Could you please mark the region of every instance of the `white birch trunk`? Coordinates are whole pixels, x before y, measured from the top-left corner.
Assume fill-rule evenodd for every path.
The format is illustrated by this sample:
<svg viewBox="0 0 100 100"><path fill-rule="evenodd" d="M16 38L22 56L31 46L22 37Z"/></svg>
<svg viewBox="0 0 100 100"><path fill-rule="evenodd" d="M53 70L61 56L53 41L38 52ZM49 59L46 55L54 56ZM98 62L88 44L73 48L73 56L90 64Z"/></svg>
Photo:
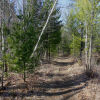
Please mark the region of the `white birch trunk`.
<svg viewBox="0 0 100 100"><path fill-rule="evenodd" d="M44 25L39 37L34 49L30 57L31 59L33 57L35 52L37 48L41 38L46 28L52 14L58 0L55 0L52 8L49 14L45 24Z"/></svg>
<svg viewBox="0 0 100 100"><path fill-rule="evenodd" d="M85 42L85 58L86 70L88 69L88 49L87 45L88 39L88 33L87 35L88 29L86 24L86 29Z"/></svg>
<svg viewBox="0 0 100 100"><path fill-rule="evenodd" d="M4 58L3 60L4 52L4 30L3 32L4 24L4 12L2 12L1 25L1 40L2 48L1 46L2 54L2 63L3 61L2 68L2 87L3 89L3 84L4 72ZM3 1L3 10L4 8L4 0Z"/></svg>
<svg viewBox="0 0 100 100"><path fill-rule="evenodd" d="M92 51L92 32L91 34L90 41L89 54L89 70L91 70L91 63Z"/></svg>
<svg viewBox="0 0 100 100"><path fill-rule="evenodd" d="M93 37L92 39L93 35L93 26L94 14L94 2L96 1L92 1L92 6L91 19L92 20L91 24L91 28L90 41L89 54L89 68L91 71L91 67L93 66L91 66L92 54L92 43L93 39L92 41Z"/></svg>

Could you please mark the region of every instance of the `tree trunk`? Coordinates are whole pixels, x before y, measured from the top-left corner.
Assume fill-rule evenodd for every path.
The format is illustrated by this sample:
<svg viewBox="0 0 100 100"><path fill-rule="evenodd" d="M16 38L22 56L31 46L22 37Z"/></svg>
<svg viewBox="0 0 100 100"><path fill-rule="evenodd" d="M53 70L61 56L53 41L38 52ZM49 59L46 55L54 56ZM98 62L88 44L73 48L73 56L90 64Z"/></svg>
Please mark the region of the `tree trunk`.
<svg viewBox="0 0 100 100"><path fill-rule="evenodd" d="M81 41L80 54L80 59L82 62L82 57L83 45L83 27L81 30Z"/></svg>
<svg viewBox="0 0 100 100"><path fill-rule="evenodd" d="M73 56L75 57L75 48L74 48L75 46L74 39L75 41L74 37L75 38L73 33Z"/></svg>
<svg viewBox="0 0 100 100"><path fill-rule="evenodd" d="M47 37L46 44L47 50L46 57L46 58L49 62L49 44L48 33L47 32Z"/></svg>
<svg viewBox="0 0 100 100"><path fill-rule="evenodd" d="M24 19L25 15L25 6L26 0L23 0L23 22L24 24L23 29L25 33L25 17ZM24 83L26 80L26 68L25 61L23 61L24 73L23 72L24 76ZM25 37L24 40L25 42Z"/></svg>
<svg viewBox="0 0 100 100"><path fill-rule="evenodd" d="M2 36L1 40L2 39L1 41L2 43L1 42L2 46L1 45L2 53L2 64L3 62L2 69L2 89L4 87L3 83L4 77L4 12L2 12L1 16L2 14L1 23L1 38ZM5 1L3 0L3 8L4 10Z"/></svg>
<svg viewBox="0 0 100 100"><path fill-rule="evenodd" d="M5 67L5 71L7 74L8 70L8 66L6 60L5 61L5 65L4 63Z"/></svg>
<svg viewBox="0 0 100 100"><path fill-rule="evenodd" d="M2 30L1 28L2 37L1 35L2 39L2 64L3 62L2 69L2 87L3 89L3 84L4 72L4 36L3 27L3 23L2 25Z"/></svg>
<svg viewBox="0 0 100 100"><path fill-rule="evenodd" d="M88 40L87 31L87 26L86 24L86 29L85 42L85 60L86 70L88 70L88 51L87 44Z"/></svg>
<svg viewBox="0 0 100 100"><path fill-rule="evenodd" d="M91 67L92 54L92 48L93 42L92 44L93 38L93 27L94 29L93 25L94 13L94 9L93 5L94 7L93 2L94 2L96 1L92 1L92 8L93 6L92 10L91 19L92 21L91 26L91 30L90 41L89 54L89 69L91 70L92 65Z"/></svg>
<svg viewBox="0 0 100 100"><path fill-rule="evenodd" d="M49 44L49 55L48 53L49 57L49 62L51 57L50 46L50 41Z"/></svg>
<svg viewBox="0 0 100 100"><path fill-rule="evenodd" d="M89 70L91 70L91 65L92 53L92 32L91 34L90 41L89 54Z"/></svg>
<svg viewBox="0 0 100 100"><path fill-rule="evenodd" d="M58 49L58 55L59 57L60 48L59 46Z"/></svg>
<svg viewBox="0 0 100 100"><path fill-rule="evenodd" d="M4 63L3 61L2 68L2 90L4 86Z"/></svg>
<svg viewBox="0 0 100 100"><path fill-rule="evenodd" d="M23 62L24 66L24 83L26 80L26 67L25 62Z"/></svg>

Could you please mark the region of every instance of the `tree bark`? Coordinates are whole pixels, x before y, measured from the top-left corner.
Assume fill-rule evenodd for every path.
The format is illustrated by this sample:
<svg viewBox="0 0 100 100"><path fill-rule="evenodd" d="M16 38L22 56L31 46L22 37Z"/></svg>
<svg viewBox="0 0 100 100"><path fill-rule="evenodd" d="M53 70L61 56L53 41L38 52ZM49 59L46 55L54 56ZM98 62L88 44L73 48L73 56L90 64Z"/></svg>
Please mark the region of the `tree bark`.
<svg viewBox="0 0 100 100"><path fill-rule="evenodd" d="M25 17L24 19L25 15L25 1L27 0L23 0L23 22L24 24L23 29L25 33ZM24 83L26 80L26 68L25 61L23 61L24 73ZM24 40L25 42L25 37Z"/></svg>
<svg viewBox="0 0 100 100"><path fill-rule="evenodd" d="M84 29L82 27L81 32L81 41L80 54L80 59L82 62L82 52L84 48L83 47L83 31Z"/></svg>
<svg viewBox="0 0 100 100"><path fill-rule="evenodd" d="M91 66L92 54L92 49L93 41L92 43L93 39L93 27L94 29L93 25L94 15L94 2L96 1L92 1L92 9L91 18L92 22L91 25L91 30L90 41L89 54L89 68L91 71L91 67L93 66Z"/></svg>
<svg viewBox="0 0 100 100"><path fill-rule="evenodd" d="M89 70L91 70L91 65L92 53L92 32L91 34L90 41L89 54Z"/></svg>
<svg viewBox="0 0 100 100"><path fill-rule="evenodd" d="M88 50L87 46L88 38L87 32L88 28L86 24L86 29L85 42L85 60L86 70L88 70Z"/></svg>
<svg viewBox="0 0 100 100"><path fill-rule="evenodd" d="M1 45L2 52L2 64L3 62L2 67L2 89L4 87L3 83L4 77L4 12L2 12L1 16L2 14L1 21L1 35L2 39L1 37L2 41L1 39L2 43L1 42L2 46ZM3 0L3 10L4 8L5 1Z"/></svg>
<svg viewBox="0 0 100 100"><path fill-rule="evenodd" d="M49 43L49 62L50 60L51 56L50 45L50 41Z"/></svg>
<svg viewBox="0 0 100 100"><path fill-rule="evenodd" d="M4 63L3 61L2 68L2 90L4 86Z"/></svg>
<svg viewBox="0 0 100 100"><path fill-rule="evenodd" d="M24 83L26 80L26 66L25 62L23 62L24 66Z"/></svg>
<svg viewBox="0 0 100 100"><path fill-rule="evenodd" d="M75 46L75 42L74 44L75 37L73 33L73 55L75 58L75 47L74 49Z"/></svg>

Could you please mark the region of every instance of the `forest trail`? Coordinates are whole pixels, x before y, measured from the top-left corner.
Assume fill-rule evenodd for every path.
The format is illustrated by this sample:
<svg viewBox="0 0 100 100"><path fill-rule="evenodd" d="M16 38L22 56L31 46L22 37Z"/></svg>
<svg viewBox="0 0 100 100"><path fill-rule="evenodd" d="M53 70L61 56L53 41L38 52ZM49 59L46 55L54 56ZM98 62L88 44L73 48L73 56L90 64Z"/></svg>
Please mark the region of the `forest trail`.
<svg viewBox="0 0 100 100"><path fill-rule="evenodd" d="M80 66L77 62L74 62L74 59L71 57L59 57L55 59L49 64L46 63L46 62L40 66L34 74L35 75L29 75L26 83L25 81L25 84L22 78L19 74L11 73L9 80L8 78L9 84L8 83L5 90L0 90L0 100L100 100L98 96L99 96L99 92L95 90L97 90L97 83L96 85L97 79L91 80L89 80L83 72L84 72L84 66Z"/></svg>

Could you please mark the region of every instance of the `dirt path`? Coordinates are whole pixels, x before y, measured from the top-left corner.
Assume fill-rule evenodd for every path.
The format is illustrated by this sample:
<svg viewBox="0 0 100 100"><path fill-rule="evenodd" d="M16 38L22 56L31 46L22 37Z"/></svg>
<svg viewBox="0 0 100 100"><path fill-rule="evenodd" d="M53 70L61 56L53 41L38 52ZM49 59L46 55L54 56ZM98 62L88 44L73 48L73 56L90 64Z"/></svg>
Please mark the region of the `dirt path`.
<svg viewBox="0 0 100 100"><path fill-rule="evenodd" d="M24 83L22 78L20 75L16 74L11 74L11 75L10 79L9 77L10 83L5 90L1 91L0 92L0 100L95 100L95 98L97 98L97 96L95 96L95 90L96 89L92 90L95 85L94 83L87 78L83 72L84 68L83 66L79 66L79 64L74 62L73 58L64 57L60 57L56 59L50 64L44 64L39 68L38 69L34 75L30 75L26 83ZM100 100L100 99L96 99L97 100ZM94 84L91 84L92 83Z"/></svg>
<svg viewBox="0 0 100 100"><path fill-rule="evenodd" d="M95 100L100 100L100 66L98 64L97 68L97 71L99 76L96 84L97 84L96 89L96 93Z"/></svg>
<svg viewBox="0 0 100 100"><path fill-rule="evenodd" d="M79 93L84 88L85 88L86 85L88 80L84 74L85 73L81 73L83 72L83 68L82 66L80 67L77 63L73 62L73 59L71 58L57 58L59 59L55 59L55 61L50 65L46 64L40 71L39 69L39 74L41 73L40 77L41 76L43 76L39 79L41 79L42 83L37 86L40 87L46 90L45 91L45 92L41 94L40 92L40 95L44 95L43 100L74 100L78 100L76 95L76 98L75 95ZM45 75L42 75L43 74ZM74 96L74 99L73 98Z"/></svg>

